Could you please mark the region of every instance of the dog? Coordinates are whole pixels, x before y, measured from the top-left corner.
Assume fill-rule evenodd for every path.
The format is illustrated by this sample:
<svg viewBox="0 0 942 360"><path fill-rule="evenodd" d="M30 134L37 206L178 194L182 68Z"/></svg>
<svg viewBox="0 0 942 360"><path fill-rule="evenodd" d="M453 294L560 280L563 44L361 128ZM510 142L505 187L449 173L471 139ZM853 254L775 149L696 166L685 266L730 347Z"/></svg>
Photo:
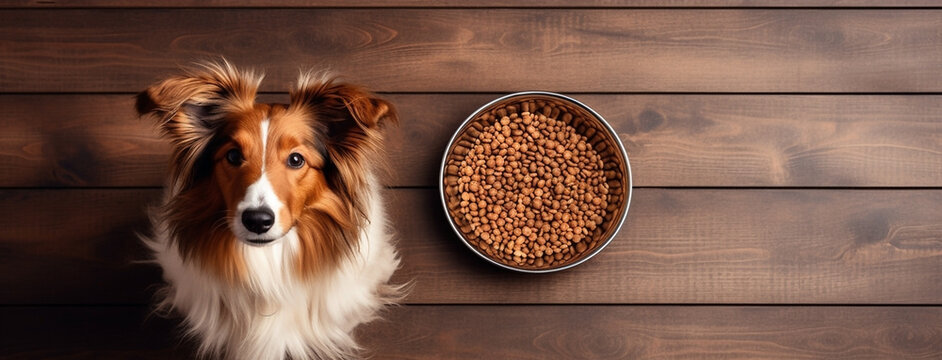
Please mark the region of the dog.
<svg viewBox="0 0 942 360"><path fill-rule="evenodd" d="M230 359L326 359L358 357L362 352L351 333L356 326L375 318L382 307L397 302L404 294L403 286L388 282L399 263L382 202L378 177L385 125L399 122L396 108L363 88L326 75L301 74L287 104L256 103L256 95L263 76L238 69L223 59L202 64L151 86L136 97L137 113L153 119L172 148L168 178L161 203L150 211L152 234L141 237L163 271L165 285L158 293L157 309L182 315L186 335L196 339L200 356Z"/></svg>

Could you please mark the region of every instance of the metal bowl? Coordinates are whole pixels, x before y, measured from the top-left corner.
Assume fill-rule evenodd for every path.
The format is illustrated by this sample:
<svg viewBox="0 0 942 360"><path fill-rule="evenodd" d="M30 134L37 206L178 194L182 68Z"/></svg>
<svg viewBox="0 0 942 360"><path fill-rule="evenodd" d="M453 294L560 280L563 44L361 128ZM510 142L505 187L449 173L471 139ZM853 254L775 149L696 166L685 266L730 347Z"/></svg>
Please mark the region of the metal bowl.
<svg viewBox="0 0 942 360"><path fill-rule="evenodd" d="M470 250L490 263L506 269L529 273L543 273L564 270L583 263L603 250L613 239L625 221L631 199L632 181L628 156L617 134L601 115L579 101L566 96L549 92L529 91L506 95L490 102L479 108L465 120L451 138L444 154L440 170L439 185L441 201L450 225L461 240ZM566 260L549 267L525 266L502 262L481 251L468 240L476 235L464 217L456 216L460 207L457 192L457 174L446 174L448 164L462 161L464 144L473 143L475 136L468 133L470 128L481 129L484 123L500 118L499 114L524 109L524 105L534 111L559 120L566 118L566 122L587 139L602 158L609 189L609 203L602 223L588 240L587 248Z"/></svg>

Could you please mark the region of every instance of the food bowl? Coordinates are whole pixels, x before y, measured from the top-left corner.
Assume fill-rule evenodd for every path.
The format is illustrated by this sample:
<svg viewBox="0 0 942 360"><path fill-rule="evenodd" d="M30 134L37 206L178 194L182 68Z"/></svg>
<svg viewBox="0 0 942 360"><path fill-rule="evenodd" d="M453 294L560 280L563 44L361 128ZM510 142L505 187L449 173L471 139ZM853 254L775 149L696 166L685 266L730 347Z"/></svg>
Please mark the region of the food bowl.
<svg viewBox="0 0 942 360"><path fill-rule="evenodd" d="M494 265L519 272L540 273L564 270L583 263L598 253L610 243L625 221L630 203L632 184L629 160L619 137L603 117L587 106L569 97L554 93L531 91L503 96L481 107L466 119L451 138L442 160L439 182L441 200L451 226L464 244L476 254Z"/></svg>

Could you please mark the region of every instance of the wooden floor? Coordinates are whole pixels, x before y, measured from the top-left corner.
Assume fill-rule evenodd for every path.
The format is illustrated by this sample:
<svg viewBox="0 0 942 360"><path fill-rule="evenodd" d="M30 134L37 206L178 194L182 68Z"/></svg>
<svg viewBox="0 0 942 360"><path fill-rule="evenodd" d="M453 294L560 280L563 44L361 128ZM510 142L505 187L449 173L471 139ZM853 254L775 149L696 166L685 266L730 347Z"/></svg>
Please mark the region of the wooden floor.
<svg viewBox="0 0 942 360"><path fill-rule="evenodd" d="M330 68L377 90L399 106L403 125L388 134L393 171L385 192L398 233L403 264L394 279L416 284L404 306L388 309L383 319L359 328L357 335L377 359L759 359L942 359L942 3L931 1L864 0L860 1L612 0L430 1L172 0L142 4L126 0L0 1L0 359L190 359L192 346L178 338L175 321L148 315L148 305L161 271L136 261L147 258L134 233L146 229L144 208L159 196L169 148L149 123L134 116L132 94L192 61L221 54L237 64L267 69L263 100L283 101L299 67ZM495 97L518 90L546 90L570 94L594 108L613 124L629 152L636 186L627 222L610 247L584 265L555 274L527 275L503 271L471 255L450 232L436 196L436 170L448 138L468 113Z"/></svg>

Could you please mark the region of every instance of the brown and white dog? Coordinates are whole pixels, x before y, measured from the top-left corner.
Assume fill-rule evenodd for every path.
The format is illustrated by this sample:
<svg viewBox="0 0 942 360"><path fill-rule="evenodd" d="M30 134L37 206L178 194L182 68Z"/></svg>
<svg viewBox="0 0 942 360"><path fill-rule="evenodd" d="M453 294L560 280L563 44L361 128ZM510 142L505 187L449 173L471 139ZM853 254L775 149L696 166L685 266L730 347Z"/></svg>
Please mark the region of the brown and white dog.
<svg viewBox="0 0 942 360"><path fill-rule="evenodd" d="M382 124L399 121L393 105L356 86L325 76L301 75L288 104L261 104L254 101L262 77L250 71L240 71L224 61L207 63L180 76L171 77L142 92L137 99L137 112L155 118L164 136L172 142L171 166L163 202L151 212L153 235L143 237L162 269L167 285L160 293L159 309L181 313L188 334L199 340L199 354L232 359L271 359L346 358L358 355L358 349L351 332L357 325L370 320L383 305L397 301L403 290L387 282L399 263L391 238L380 196L380 185L374 174L377 158L382 152Z"/></svg>

